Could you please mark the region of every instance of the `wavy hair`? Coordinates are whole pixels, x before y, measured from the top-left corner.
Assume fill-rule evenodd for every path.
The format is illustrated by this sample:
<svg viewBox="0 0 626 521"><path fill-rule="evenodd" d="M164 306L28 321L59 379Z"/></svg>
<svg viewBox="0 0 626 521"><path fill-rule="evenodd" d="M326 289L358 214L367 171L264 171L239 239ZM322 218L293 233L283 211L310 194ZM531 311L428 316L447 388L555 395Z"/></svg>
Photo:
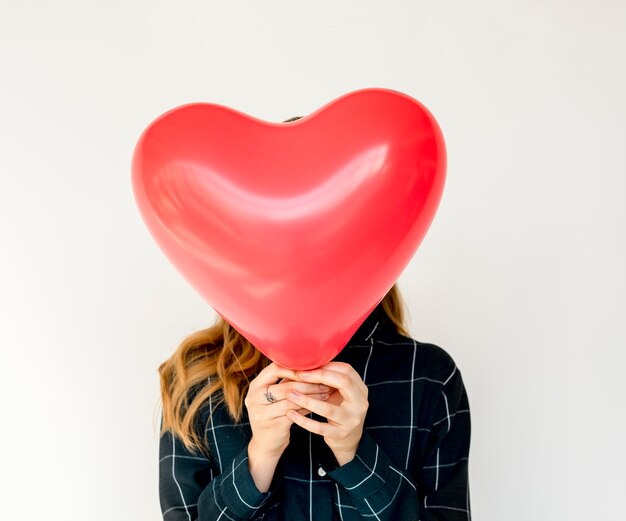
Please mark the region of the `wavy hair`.
<svg viewBox="0 0 626 521"><path fill-rule="evenodd" d="M169 430L178 437L189 451L206 453L206 440L200 441L197 426L203 409L210 397L215 405L223 403L231 418L237 423L242 418L244 401L250 381L271 362L219 314L214 324L208 328L194 333L185 338L170 358L158 366L162 412L161 435ZM405 309L398 287L395 283L380 303L384 311L400 334L409 336L405 324Z"/></svg>

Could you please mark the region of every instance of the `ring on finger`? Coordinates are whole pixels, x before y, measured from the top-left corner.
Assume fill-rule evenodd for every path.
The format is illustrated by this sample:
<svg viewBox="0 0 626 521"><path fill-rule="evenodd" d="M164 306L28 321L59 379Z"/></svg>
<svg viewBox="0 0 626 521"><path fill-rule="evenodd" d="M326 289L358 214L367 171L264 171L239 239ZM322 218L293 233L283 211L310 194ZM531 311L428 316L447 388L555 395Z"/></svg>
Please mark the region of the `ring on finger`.
<svg viewBox="0 0 626 521"><path fill-rule="evenodd" d="M268 403L273 403L277 401L278 401L275 396L271 393L270 388L271 386L268 385L264 394L265 397Z"/></svg>

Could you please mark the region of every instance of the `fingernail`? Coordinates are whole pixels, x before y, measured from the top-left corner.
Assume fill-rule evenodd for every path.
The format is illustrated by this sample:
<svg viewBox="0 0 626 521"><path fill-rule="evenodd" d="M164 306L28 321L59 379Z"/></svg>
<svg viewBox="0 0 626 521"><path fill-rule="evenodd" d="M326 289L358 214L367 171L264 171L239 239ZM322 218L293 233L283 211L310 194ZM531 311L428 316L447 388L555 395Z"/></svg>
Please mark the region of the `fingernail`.
<svg viewBox="0 0 626 521"><path fill-rule="evenodd" d="M307 378L312 374L308 371L300 371L300 376L304 378Z"/></svg>
<svg viewBox="0 0 626 521"><path fill-rule="evenodd" d="M320 391L325 392L323 391L328 391L329 389L329 387L325 385L321 384L319 386Z"/></svg>
<svg viewBox="0 0 626 521"><path fill-rule="evenodd" d="M292 390L287 393L287 397L291 399L296 399L299 397L299 393L298 393L295 391Z"/></svg>
<svg viewBox="0 0 626 521"><path fill-rule="evenodd" d="M328 398L328 394L321 394L320 396L321 400L327 400Z"/></svg>

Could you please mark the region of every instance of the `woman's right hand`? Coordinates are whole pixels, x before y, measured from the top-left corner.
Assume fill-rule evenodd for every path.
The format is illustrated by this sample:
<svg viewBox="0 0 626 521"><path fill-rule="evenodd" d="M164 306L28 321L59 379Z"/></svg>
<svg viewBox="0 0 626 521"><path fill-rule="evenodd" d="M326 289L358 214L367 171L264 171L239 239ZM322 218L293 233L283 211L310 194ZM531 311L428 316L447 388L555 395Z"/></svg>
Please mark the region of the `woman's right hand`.
<svg viewBox="0 0 626 521"><path fill-rule="evenodd" d="M251 381L244 403L247 410L252 432L252 436L248 448L249 468L255 483L260 492L266 492L269 488L278 460L289 443L290 429L293 421L286 416L287 411L293 409L305 414L309 411L302 411L299 406L285 398L288 391L294 389L301 393L320 400L327 400L329 392L329 388L321 384L296 381L296 371L272 363L260 372L255 379Z"/></svg>

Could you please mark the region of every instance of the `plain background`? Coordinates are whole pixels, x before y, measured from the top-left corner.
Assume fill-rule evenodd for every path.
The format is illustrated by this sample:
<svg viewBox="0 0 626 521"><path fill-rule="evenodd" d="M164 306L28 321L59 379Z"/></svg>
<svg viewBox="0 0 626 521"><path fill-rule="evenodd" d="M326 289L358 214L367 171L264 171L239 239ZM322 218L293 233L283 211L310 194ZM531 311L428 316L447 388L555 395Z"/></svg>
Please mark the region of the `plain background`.
<svg viewBox="0 0 626 521"><path fill-rule="evenodd" d="M184 336L213 322L214 314L166 260L145 229L134 203L130 182L130 157L140 131L165 110L193 101L219 102L271 122L309 113L342 94L364 87L385 87L403 91L424 103L438 118L448 145L449 167L443 199L429 233L399 281L410 310L412 336L444 347L460 366L470 398L473 426L470 466L473 519L482 521L614 519L623 514L626 424L623 377L626 305L625 184L626 162L626 3L620 0L467 1L127 1L60 0L56 2L0 0L0 123L1 351L3 519L159 520L156 417L158 397L157 366L172 353Z"/></svg>

